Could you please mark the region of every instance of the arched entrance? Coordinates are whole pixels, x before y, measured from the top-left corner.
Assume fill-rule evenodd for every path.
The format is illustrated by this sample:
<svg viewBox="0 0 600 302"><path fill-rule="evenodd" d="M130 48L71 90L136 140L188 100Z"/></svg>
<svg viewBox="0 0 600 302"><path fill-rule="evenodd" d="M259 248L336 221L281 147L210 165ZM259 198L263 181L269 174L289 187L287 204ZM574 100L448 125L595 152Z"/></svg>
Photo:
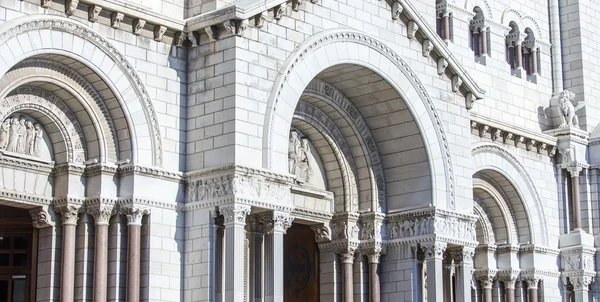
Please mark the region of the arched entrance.
<svg viewBox="0 0 600 302"><path fill-rule="evenodd" d="M313 230L307 225L294 223L288 230L284 238L284 302L290 302L319 301L319 253Z"/></svg>
<svg viewBox="0 0 600 302"><path fill-rule="evenodd" d="M38 245L37 238L33 237L33 228L28 210L12 207L0 206L0 301L5 302L18 302L33 301L36 292L31 289L35 281L35 270L32 262L36 260L37 253L33 254L33 247Z"/></svg>

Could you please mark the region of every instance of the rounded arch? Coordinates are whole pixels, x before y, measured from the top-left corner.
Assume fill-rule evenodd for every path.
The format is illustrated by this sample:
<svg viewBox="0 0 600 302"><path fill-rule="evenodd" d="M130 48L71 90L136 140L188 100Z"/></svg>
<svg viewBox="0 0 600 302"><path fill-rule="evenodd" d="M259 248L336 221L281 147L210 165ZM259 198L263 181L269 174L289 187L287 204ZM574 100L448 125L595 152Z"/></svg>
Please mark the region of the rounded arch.
<svg viewBox="0 0 600 302"><path fill-rule="evenodd" d="M472 153L475 172L481 171L489 169L498 173L508 180L515 190L524 207L528 222L532 239L532 244L547 246L549 242L548 235L548 228L545 214L541 199L531 178L527 173L526 170L516 158L504 149L496 145L484 143L473 148Z"/></svg>
<svg viewBox="0 0 600 302"><path fill-rule="evenodd" d="M287 173L287 139L294 111L302 93L311 81L322 71L332 66L342 64L354 64L371 70L387 81L403 99L414 118L424 141L432 177L432 201L433 205L455 209L454 177L449 148L442 122L433 102L415 73L401 57L383 43L372 37L363 33L348 29L332 29L316 34L306 41L288 58L274 84L269 99L263 129L263 167L283 173Z"/></svg>
<svg viewBox="0 0 600 302"><path fill-rule="evenodd" d="M496 242L495 234L493 225L489 219L489 215L485 208L482 206L482 202L479 198L475 197L473 206L474 214L476 215L481 227L483 241L478 244L495 244Z"/></svg>
<svg viewBox="0 0 600 302"><path fill-rule="evenodd" d="M539 39L543 39L542 35L542 31L539 24L538 23L533 17L529 16L525 16L522 20L523 26L532 30L535 37Z"/></svg>
<svg viewBox="0 0 600 302"><path fill-rule="evenodd" d="M502 14L501 23L507 27L510 27L510 23L513 22L520 28L525 28L522 21L523 15L515 9L511 8L507 8Z"/></svg>
<svg viewBox="0 0 600 302"><path fill-rule="evenodd" d="M45 54L58 54L75 60L83 64L94 72L108 87L114 94L119 105L124 112L129 131L131 131L132 162L158 166L162 166L162 140L156 114L149 96L140 78L133 67L124 56L101 35L94 30L83 24L73 20L58 16L46 15L28 15L5 23L0 26L0 52L7 55L0 59L0 75L4 75L13 65L28 58Z"/></svg>
<svg viewBox="0 0 600 302"><path fill-rule="evenodd" d="M493 13L491 7L488 2L487 0L466 0L464 4L465 11L466 10L472 12L477 7L479 7L482 11L486 20L493 20Z"/></svg>
<svg viewBox="0 0 600 302"><path fill-rule="evenodd" d="M483 191L485 195L490 197L491 200L495 203L494 207L500 212L500 215L503 222L502 225L506 230L506 236L507 243L515 244L518 243L518 239L519 239L514 217L513 217L511 208L510 208L505 196L495 187L491 184L486 181L479 178L474 178L474 182L473 187L474 191L474 195L477 194L475 191L479 190ZM483 206L483 201L480 197L479 200ZM496 228L498 227L496 224Z"/></svg>

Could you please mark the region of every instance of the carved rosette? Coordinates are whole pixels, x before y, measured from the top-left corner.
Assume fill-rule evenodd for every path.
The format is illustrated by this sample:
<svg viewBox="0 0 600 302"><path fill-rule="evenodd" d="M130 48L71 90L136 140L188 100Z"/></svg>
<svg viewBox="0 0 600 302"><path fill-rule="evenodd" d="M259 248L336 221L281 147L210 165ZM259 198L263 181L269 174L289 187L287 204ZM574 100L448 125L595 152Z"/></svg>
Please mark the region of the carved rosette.
<svg viewBox="0 0 600 302"><path fill-rule="evenodd" d="M53 223L49 214L46 209L40 208L36 208L38 209L33 209L28 212L30 213L32 220L33 226L36 228L45 228L49 227L54 226L54 221Z"/></svg>
<svg viewBox="0 0 600 302"><path fill-rule="evenodd" d="M132 205L128 205L121 208L120 211L121 214L126 216L128 221L128 225L141 225L142 223L142 219L144 215L150 214L150 209L138 206Z"/></svg>
<svg viewBox="0 0 600 302"><path fill-rule="evenodd" d="M426 242L428 243L423 243L422 242L421 247L424 252L426 258L444 259L443 258L443 256L445 251L447 247L447 243L439 242Z"/></svg>
<svg viewBox="0 0 600 302"><path fill-rule="evenodd" d="M245 225L246 217L250 212L251 208L250 206L242 205L231 205L219 207L219 211L223 214L224 220L224 224L227 225L234 224L238 224Z"/></svg>
<svg viewBox="0 0 600 302"><path fill-rule="evenodd" d="M65 225L76 225L77 223L78 215L80 207L79 205L61 204L59 205L55 205L55 211L60 214L63 222L62 224Z"/></svg>
<svg viewBox="0 0 600 302"><path fill-rule="evenodd" d="M87 213L93 216L95 221L95 225L108 225L110 219L115 213L116 215L116 210L114 204L110 203L104 203L99 200L94 200L87 203L86 209Z"/></svg>

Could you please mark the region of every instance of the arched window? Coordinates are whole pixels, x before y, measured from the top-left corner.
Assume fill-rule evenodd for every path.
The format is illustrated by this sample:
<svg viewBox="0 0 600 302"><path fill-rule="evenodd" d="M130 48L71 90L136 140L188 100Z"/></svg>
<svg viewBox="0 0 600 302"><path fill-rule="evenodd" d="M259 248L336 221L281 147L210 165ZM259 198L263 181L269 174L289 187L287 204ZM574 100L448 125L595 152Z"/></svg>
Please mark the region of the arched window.
<svg viewBox="0 0 600 302"><path fill-rule="evenodd" d="M523 66L529 79L532 79L532 76L537 76L539 73L540 56L539 55L539 48L536 44L536 40L535 36L533 32L530 28L526 28L525 31L526 36L523 42L522 52L523 62Z"/></svg>
<svg viewBox="0 0 600 302"><path fill-rule="evenodd" d="M490 55L490 31L488 26L487 26L485 17L481 8L475 7L474 9L475 17L471 20L470 25L470 46L474 53L476 60L477 61L485 65L485 57Z"/></svg>
<svg viewBox="0 0 600 302"><path fill-rule="evenodd" d="M510 65L512 74L518 77L521 77L523 68L522 59L522 46L521 33L516 23L514 22L510 22L509 26L511 29L506 38L506 62Z"/></svg>
<svg viewBox="0 0 600 302"><path fill-rule="evenodd" d="M449 9L446 0L436 0L436 30L438 35L447 43L452 42L453 38L452 22L452 13Z"/></svg>

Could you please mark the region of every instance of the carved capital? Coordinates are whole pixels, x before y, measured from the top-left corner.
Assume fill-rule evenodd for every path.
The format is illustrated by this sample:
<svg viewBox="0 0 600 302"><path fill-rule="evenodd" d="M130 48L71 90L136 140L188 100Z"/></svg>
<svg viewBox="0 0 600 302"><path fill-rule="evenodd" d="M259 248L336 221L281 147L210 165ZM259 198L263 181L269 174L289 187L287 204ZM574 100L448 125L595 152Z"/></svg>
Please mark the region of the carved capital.
<svg viewBox="0 0 600 302"><path fill-rule="evenodd" d="M443 256L445 251L447 247L447 243L441 242L426 242L428 243L423 243L422 242L421 247L424 251L425 257L430 259L432 258L439 259L443 259Z"/></svg>
<svg viewBox="0 0 600 302"><path fill-rule="evenodd" d="M587 291L589 287L590 284L592 283L593 279L591 276L578 276L574 277L569 277L570 282L573 286L574 290L579 291Z"/></svg>
<svg viewBox="0 0 600 302"><path fill-rule="evenodd" d="M336 251L337 254L339 255L342 262L343 263L353 263L354 261L354 257L356 250L357 249L350 247L346 247L348 248L343 248Z"/></svg>
<svg viewBox="0 0 600 302"><path fill-rule="evenodd" d="M481 282L480 283L482 287L487 289L491 289L493 285L493 280L495 279L497 272L496 270L486 269L482 270L476 270L475 273L476 279Z"/></svg>
<svg viewBox="0 0 600 302"><path fill-rule="evenodd" d="M251 208L250 206L242 205L232 205L219 207L219 211L224 215L224 221L225 225L233 225L231 224L245 225L246 217L250 212Z"/></svg>
<svg viewBox="0 0 600 302"><path fill-rule="evenodd" d="M459 264L463 263L467 264L471 264L473 262L473 258L475 254L475 249L471 247L463 247L462 249L452 250L450 254L453 260Z"/></svg>
<svg viewBox="0 0 600 302"><path fill-rule="evenodd" d="M328 227L324 225L318 225L320 226L315 226L311 227L315 234L315 241L318 243L322 243L331 241L331 233L329 227Z"/></svg>
<svg viewBox="0 0 600 302"><path fill-rule="evenodd" d="M375 246L364 251L368 259L369 263L379 263L381 255L384 254L383 250L381 246Z"/></svg>
<svg viewBox="0 0 600 302"><path fill-rule="evenodd" d="M291 226L294 219L294 218L289 215L289 213L275 212L274 212L272 218L273 216L273 225L274 231L276 231L286 233L287 229Z"/></svg>
<svg viewBox="0 0 600 302"><path fill-rule="evenodd" d="M50 216L46 209L42 208L37 208L29 211L30 214L32 219L32 223L35 228L45 228L49 227L54 226L54 222L52 221Z"/></svg>
<svg viewBox="0 0 600 302"><path fill-rule="evenodd" d="M87 203L86 207L87 213L94 217L95 223L97 225L108 225L110 218L111 217L116 214L116 209L113 203L104 203L100 200L94 200Z"/></svg>
<svg viewBox="0 0 600 302"><path fill-rule="evenodd" d="M78 215L80 207L80 205L74 205L68 204L64 203L66 204L55 205L55 211L61 215L61 218L63 222L62 224L65 225L76 225L77 223Z"/></svg>
<svg viewBox="0 0 600 302"><path fill-rule="evenodd" d="M521 279L527 283L528 288L533 289L537 289L538 285L539 282L541 278L538 276L525 276ZM589 286L589 283L588 284Z"/></svg>
<svg viewBox="0 0 600 302"><path fill-rule="evenodd" d="M126 216L128 221L128 225L141 225L143 216L148 214L150 213L150 209L137 206L133 205L126 205L119 210L121 214Z"/></svg>

